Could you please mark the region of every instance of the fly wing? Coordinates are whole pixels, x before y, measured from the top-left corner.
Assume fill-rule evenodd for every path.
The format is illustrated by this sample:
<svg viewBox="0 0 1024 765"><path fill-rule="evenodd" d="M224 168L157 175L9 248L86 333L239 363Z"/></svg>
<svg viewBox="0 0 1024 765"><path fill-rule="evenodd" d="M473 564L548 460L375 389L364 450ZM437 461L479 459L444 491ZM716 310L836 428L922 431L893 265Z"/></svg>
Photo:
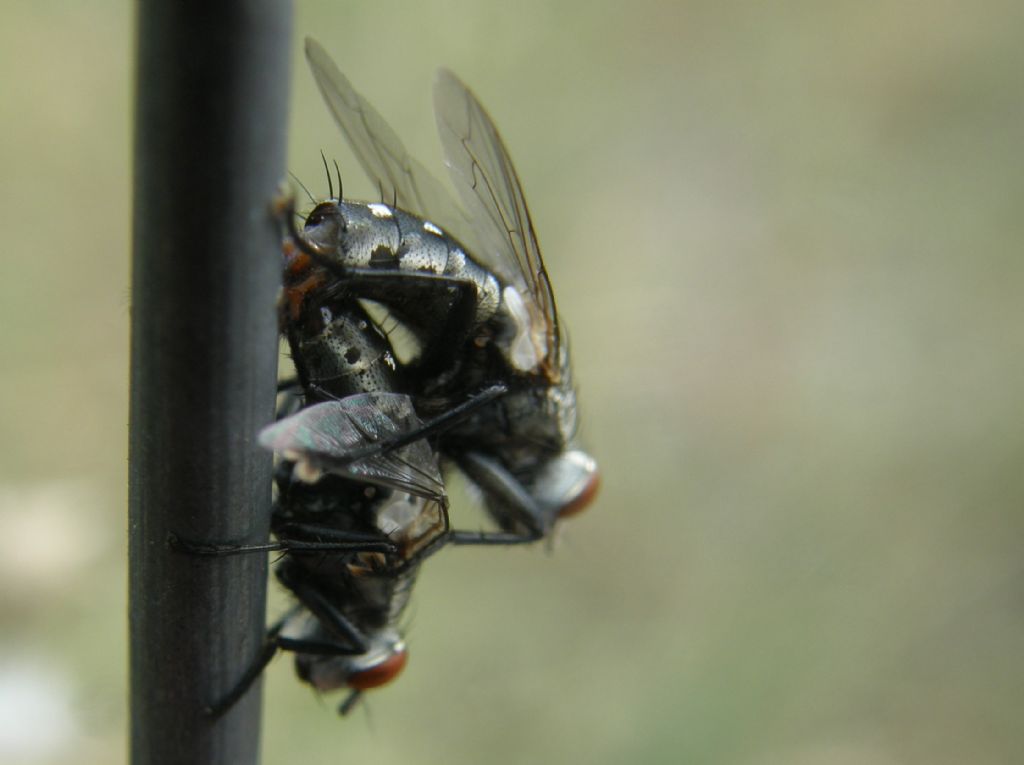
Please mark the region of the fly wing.
<svg viewBox="0 0 1024 765"><path fill-rule="evenodd" d="M296 463L298 477L312 481L325 472L356 480L392 488L438 502L444 502L445 490L435 454L425 440L421 439L393 448L387 447L422 425L407 395L389 393L366 393L310 406L263 429L259 435L259 444Z"/></svg>
<svg viewBox="0 0 1024 765"><path fill-rule="evenodd" d="M472 251L476 240L472 238L473 230L465 214L440 183L417 161L410 156L398 136L378 113L352 86L323 48L313 39L307 37L305 46L306 56L317 84L335 120L367 175L379 188L383 202L395 201L397 207L427 219L444 229Z"/></svg>
<svg viewBox="0 0 1024 765"><path fill-rule="evenodd" d="M537 338L539 355L551 373L558 369L558 348L559 336L554 296L542 258L522 188L509 155L493 122L471 91L450 71L441 69L435 82L434 95L436 117L447 163L455 185L475 226L483 247L473 253L508 283L516 288L528 305Z"/></svg>

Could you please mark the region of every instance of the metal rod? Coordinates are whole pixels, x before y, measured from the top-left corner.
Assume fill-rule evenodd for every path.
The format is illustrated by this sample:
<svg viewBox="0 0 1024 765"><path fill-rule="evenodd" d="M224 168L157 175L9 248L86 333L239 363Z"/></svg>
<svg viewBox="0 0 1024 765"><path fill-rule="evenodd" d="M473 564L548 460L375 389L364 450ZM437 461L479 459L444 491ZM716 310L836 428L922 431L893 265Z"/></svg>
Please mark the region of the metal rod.
<svg viewBox="0 0 1024 765"><path fill-rule="evenodd" d="M276 384L277 338L274 303L280 279L280 238L270 207L285 170L285 134L291 35L292 3L280 0L184 3L173 0L140 0L137 9L137 44L131 366L129 494L131 762L140 765L259 762L260 684L218 719L203 710L228 692L260 654L265 618L266 556L195 557L167 546L170 533L192 542L254 544L267 541L272 457L255 444L258 430L272 419Z"/></svg>

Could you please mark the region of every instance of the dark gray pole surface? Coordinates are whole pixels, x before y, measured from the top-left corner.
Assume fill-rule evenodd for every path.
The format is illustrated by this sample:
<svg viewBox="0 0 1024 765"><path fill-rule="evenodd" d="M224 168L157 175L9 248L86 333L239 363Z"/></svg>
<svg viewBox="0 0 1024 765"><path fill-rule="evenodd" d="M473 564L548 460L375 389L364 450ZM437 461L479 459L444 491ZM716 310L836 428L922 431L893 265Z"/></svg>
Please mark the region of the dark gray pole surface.
<svg viewBox="0 0 1024 765"><path fill-rule="evenodd" d="M272 457L255 443L256 434L273 416L277 351L275 300L280 278L280 236L269 207L285 171L285 134L291 35L291 2L276 0L191 3L168 0L140 0L138 14L130 425L130 522L131 760L135 765L169 763L257 763L259 756L260 684L219 720L206 715L203 708L228 692L258 655L264 630L267 556L197 557L167 547L169 532L192 541L255 543L267 539Z"/></svg>

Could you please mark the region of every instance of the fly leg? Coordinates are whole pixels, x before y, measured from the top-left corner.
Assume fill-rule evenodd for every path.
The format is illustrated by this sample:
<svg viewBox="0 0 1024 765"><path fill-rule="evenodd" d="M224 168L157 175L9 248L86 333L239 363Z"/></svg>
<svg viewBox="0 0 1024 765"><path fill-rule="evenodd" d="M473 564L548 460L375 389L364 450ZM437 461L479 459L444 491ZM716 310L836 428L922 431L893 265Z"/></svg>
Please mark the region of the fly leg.
<svg viewBox="0 0 1024 765"><path fill-rule="evenodd" d="M325 626L334 633L345 638L350 644L331 641L321 641L278 637L276 641L278 649L307 654L325 656L358 655L366 652L369 648L368 642L359 629L331 603L320 595L316 588L310 588L285 576L281 579ZM348 714L361 697L363 691L353 688L339 706L338 713L343 716Z"/></svg>
<svg viewBox="0 0 1024 765"><path fill-rule="evenodd" d="M359 636L362 646L349 646L333 642L306 640L281 636L280 632L288 621L300 610L302 606L295 606L283 617L269 627L262 647L256 659L230 691L205 709L206 713L215 718L219 717L236 704L253 685L279 651L285 651L330 656L356 655L365 652L365 641L359 633L352 628Z"/></svg>
<svg viewBox="0 0 1024 765"><path fill-rule="evenodd" d="M251 545L235 544L209 544L187 541L172 532L168 537L167 543L172 549L191 555L219 557L241 554L276 552L296 552L373 553L393 554L397 552L397 547L379 536L334 531L331 539L294 539L287 537L269 543ZM294 524L293 528L301 533L301 524Z"/></svg>
<svg viewBox="0 0 1024 765"><path fill-rule="evenodd" d="M488 506L488 512L507 534L523 543L537 541L546 535L554 523L554 514L540 506L518 479L496 461L477 452L467 452L458 456L457 465L498 507ZM451 542L455 544L486 544L487 542L475 540L472 534L464 532L452 532L456 535Z"/></svg>
<svg viewBox="0 0 1024 765"><path fill-rule="evenodd" d="M473 531L452 529L444 540L448 544L466 546L470 545L491 546L509 546L534 543L543 537L542 533L531 531L520 533L509 531Z"/></svg>
<svg viewBox="0 0 1024 765"><path fill-rule="evenodd" d="M331 633L338 636L339 640L314 640L287 637L280 634L286 623L299 612L302 606L296 606L268 628L264 644L255 660L232 689L223 697L207 708L207 713L216 718L233 706L249 689L277 653L282 650L291 652L330 656L358 655L368 651L368 643L364 635L343 613L300 577L292 577L286 570L278 569L278 578L282 584L292 591L301 603L313 613Z"/></svg>
<svg viewBox="0 0 1024 765"><path fill-rule="evenodd" d="M280 632L286 622L298 612L301 606L295 606L284 616L268 628L261 650L254 661L231 690L220 699L206 707L204 711L211 717L218 718L237 703L241 699L263 672L280 649L278 642Z"/></svg>
<svg viewBox="0 0 1024 765"><path fill-rule="evenodd" d="M362 632L328 599L324 597L316 587L310 586L302 576L295 576L288 569L277 568L278 580L294 593L297 598L318 618L326 629L339 639L339 643L320 641L313 642L282 638L278 638L278 643L287 650L314 653L318 651L306 649L320 645L335 645L350 648L349 654L360 654L368 651L368 642Z"/></svg>
<svg viewBox="0 0 1024 765"><path fill-rule="evenodd" d="M496 383L478 392L462 403L395 438L380 441L358 450L353 450L347 454L343 464L349 464L372 457L387 454L407 445L450 429L465 420L479 409L508 393L508 387L503 383Z"/></svg>

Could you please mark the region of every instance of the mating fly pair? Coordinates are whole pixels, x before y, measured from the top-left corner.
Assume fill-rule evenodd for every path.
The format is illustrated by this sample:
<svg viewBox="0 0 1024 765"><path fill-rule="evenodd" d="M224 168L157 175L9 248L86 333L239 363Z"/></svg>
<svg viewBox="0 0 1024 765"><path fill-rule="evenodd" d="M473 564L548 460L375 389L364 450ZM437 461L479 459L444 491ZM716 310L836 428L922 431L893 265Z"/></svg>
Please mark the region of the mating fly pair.
<svg viewBox="0 0 1024 765"><path fill-rule="evenodd" d="M264 430L259 441L282 457L272 528L286 557L278 564L277 577L296 595L301 607L273 627L263 659L220 707L237 699L277 648L295 652L298 675L322 691L348 686L353 691L341 708L346 712L361 691L392 679L406 662L398 621L421 560L445 544L516 544L548 537L558 519L582 510L595 494L599 478L594 460L574 445L577 417L567 345L520 183L496 128L471 92L452 73L441 70L435 88L435 109L446 159L466 212L406 150L378 113L356 92L319 45L307 39L306 54L320 90L360 163L387 202L361 203L332 197L315 205L299 231L289 214L281 321L295 367L300 395L288 394L279 422ZM460 471L478 493L497 530L468 532L449 529L442 469ZM398 326L407 346L400 360L392 343Z"/></svg>

